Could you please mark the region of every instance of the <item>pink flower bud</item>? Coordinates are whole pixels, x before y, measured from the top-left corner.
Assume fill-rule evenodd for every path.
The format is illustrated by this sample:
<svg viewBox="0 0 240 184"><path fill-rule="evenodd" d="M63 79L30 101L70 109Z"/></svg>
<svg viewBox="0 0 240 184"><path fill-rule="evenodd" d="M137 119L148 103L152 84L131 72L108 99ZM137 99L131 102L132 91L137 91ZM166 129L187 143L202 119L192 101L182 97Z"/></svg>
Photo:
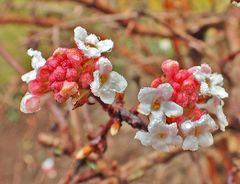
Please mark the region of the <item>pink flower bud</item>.
<svg viewBox="0 0 240 184"><path fill-rule="evenodd" d="M41 95L45 93L47 90L48 92L48 88L47 84L42 83L42 82L37 79L30 81L28 85L28 88L29 92L35 95Z"/></svg>
<svg viewBox="0 0 240 184"><path fill-rule="evenodd" d="M159 77L155 79L154 79L151 84L151 87L155 88L161 84L162 82L161 78Z"/></svg>
<svg viewBox="0 0 240 184"><path fill-rule="evenodd" d="M25 113L32 113L37 111L40 110L40 100L39 96L33 95L30 93L26 93L24 97L22 98L20 106L20 110Z"/></svg>
<svg viewBox="0 0 240 184"><path fill-rule="evenodd" d="M68 68L66 74L66 78L69 82L73 81L77 81L78 77L78 75L77 71L73 68Z"/></svg>
<svg viewBox="0 0 240 184"><path fill-rule="evenodd" d="M165 61L164 61L161 66L162 70L168 79L172 79L177 72L179 71L179 63L177 61L171 60L170 59Z"/></svg>
<svg viewBox="0 0 240 184"><path fill-rule="evenodd" d="M90 84L93 80L93 76L89 73L86 72L86 73L81 74L79 81L80 82L82 87L85 88L89 87Z"/></svg>

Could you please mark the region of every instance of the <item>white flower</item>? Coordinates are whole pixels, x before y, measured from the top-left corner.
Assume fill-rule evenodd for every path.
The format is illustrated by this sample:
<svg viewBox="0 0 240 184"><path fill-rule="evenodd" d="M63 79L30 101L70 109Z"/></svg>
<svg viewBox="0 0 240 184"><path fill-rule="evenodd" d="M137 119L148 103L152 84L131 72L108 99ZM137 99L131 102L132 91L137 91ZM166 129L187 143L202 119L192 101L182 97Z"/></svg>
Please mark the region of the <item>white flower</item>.
<svg viewBox="0 0 240 184"><path fill-rule="evenodd" d="M200 93L203 95L212 96L216 96L220 98L224 98L228 97L228 94L222 86L223 86L223 76L220 74L214 73L210 73L212 72L210 66L206 64L202 64L201 66L190 68L189 71L192 72L195 77L200 83Z"/></svg>
<svg viewBox="0 0 240 184"><path fill-rule="evenodd" d="M178 135L177 136L178 131L177 124L175 123L170 124L166 124L163 122L151 121L148 126L148 132L140 131L137 132L134 138L140 140L142 144L146 146L150 146L151 145L154 149L165 152L169 152L171 149L171 147L177 147L181 145L182 143L182 137Z"/></svg>
<svg viewBox="0 0 240 184"><path fill-rule="evenodd" d="M206 109L208 112L216 115L218 119L218 124L220 128L220 130L225 131L225 127L228 126L228 122L225 115L223 111L223 107L224 103L223 100L220 99L216 97L214 97L210 99L205 103L203 104L197 104L198 108Z"/></svg>
<svg viewBox="0 0 240 184"><path fill-rule="evenodd" d="M97 70L93 72L94 79L93 81L90 85L92 93L96 96L100 97L100 98L103 102L107 104L111 104L114 102L116 93L123 93L125 89L127 86L127 82L123 76L114 71L112 71L112 65L110 61L106 58L102 57L101 56L96 64L97 68Z"/></svg>
<svg viewBox="0 0 240 184"><path fill-rule="evenodd" d="M237 7L240 7L240 2L234 1L231 3Z"/></svg>
<svg viewBox="0 0 240 184"><path fill-rule="evenodd" d="M31 113L36 112L40 110L40 98L38 96L34 95L30 94L32 93L27 92L22 99L20 103L20 110L25 113Z"/></svg>
<svg viewBox="0 0 240 184"><path fill-rule="evenodd" d="M86 56L90 58L95 58L101 56L101 53L108 51L110 51L113 47L113 41L108 39L100 41L99 40L95 34L90 34L88 35L86 30L83 28L79 26L74 29L74 39L79 49L82 50L85 55Z"/></svg>
<svg viewBox="0 0 240 184"><path fill-rule="evenodd" d="M21 76L22 81L23 81L27 83L28 83L32 80L36 79L38 69L44 65L45 65L46 61L42 56L41 52L36 50L34 50L30 48L30 49L27 51L28 55L32 57L32 61L31 63L33 70Z"/></svg>
<svg viewBox="0 0 240 184"><path fill-rule="evenodd" d="M183 150L189 150L194 151L198 150L199 147L207 147L213 144L213 137L211 133L212 131L216 130L217 127L213 119L207 114L203 115L202 115L200 119L195 121L192 121L188 120L182 123L180 127L181 131L185 137L184 141L182 146Z"/></svg>
<svg viewBox="0 0 240 184"><path fill-rule="evenodd" d="M161 121L162 117L162 113L163 114L169 117L176 117L181 116L183 112L183 108L174 102L170 101L169 100L172 95L173 91L173 90L172 86L168 83L162 83L164 84L160 84L157 88L145 87L141 89L138 95L138 99L140 103L138 109L139 112L145 115L151 115L150 117L150 121Z"/></svg>

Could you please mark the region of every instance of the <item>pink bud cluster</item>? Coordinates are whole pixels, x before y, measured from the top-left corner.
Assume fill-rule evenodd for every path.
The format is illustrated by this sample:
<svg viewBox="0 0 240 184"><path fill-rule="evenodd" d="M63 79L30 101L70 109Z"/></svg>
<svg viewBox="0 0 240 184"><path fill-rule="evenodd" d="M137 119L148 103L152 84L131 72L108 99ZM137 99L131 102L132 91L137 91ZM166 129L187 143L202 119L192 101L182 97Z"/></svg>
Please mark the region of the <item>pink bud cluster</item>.
<svg viewBox="0 0 240 184"><path fill-rule="evenodd" d="M37 75L35 79L29 82L28 88L29 92L35 95L42 95L47 92L52 91L54 95L55 100L61 103L66 101L70 97L78 92L80 88L87 88L93 79L92 75L94 68L93 61L87 58L85 59L80 49L75 48L58 48L53 54L52 56L48 58L46 64L39 69Z"/></svg>
<svg viewBox="0 0 240 184"><path fill-rule="evenodd" d="M199 95L199 90L200 86L199 82L195 79L194 74L189 71L185 69L180 69L179 67L179 63L176 61L171 60L167 60L162 63L161 69L162 67L163 74L162 76L157 78L152 81L151 86L152 87L156 88L157 87L161 84L166 82L170 84L174 90L172 95L171 100L182 107L183 107L183 115L179 117L170 118L166 118L168 123L175 122L179 124L187 119L194 120L194 121L199 119L204 113L202 110L197 107L197 102L203 98L203 97Z"/></svg>

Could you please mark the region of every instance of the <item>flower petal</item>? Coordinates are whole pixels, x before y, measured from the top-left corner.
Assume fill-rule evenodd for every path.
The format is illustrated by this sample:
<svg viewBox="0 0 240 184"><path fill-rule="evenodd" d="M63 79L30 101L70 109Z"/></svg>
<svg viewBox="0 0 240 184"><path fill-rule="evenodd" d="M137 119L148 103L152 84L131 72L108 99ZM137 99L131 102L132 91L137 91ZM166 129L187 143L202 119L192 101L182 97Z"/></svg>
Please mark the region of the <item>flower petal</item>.
<svg viewBox="0 0 240 184"><path fill-rule="evenodd" d="M200 93L203 95L207 95L211 92L210 91L208 84L205 82L201 82L200 87Z"/></svg>
<svg viewBox="0 0 240 184"><path fill-rule="evenodd" d="M93 45L97 47L97 44L99 41L96 35L95 34L92 34L88 35L85 39L85 43Z"/></svg>
<svg viewBox="0 0 240 184"><path fill-rule="evenodd" d="M150 122L152 121L155 121L161 123L165 123L166 121L166 119L162 111L158 110L160 111L152 111L150 117L149 116ZM151 111L151 106L149 106L149 111Z"/></svg>
<svg viewBox="0 0 240 184"><path fill-rule="evenodd" d="M184 135L188 135L192 134L195 127L194 127L193 123L189 120L188 120L184 122L180 125L181 130Z"/></svg>
<svg viewBox="0 0 240 184"><path fill-rule="evenodd" d="M162 83L164 84L160 84L157 88L157 96L166 101L169 100L170 97L172 96L173 90L172 86L168 83Z"/></svg>
<svg viewBox="0 0 240 184"><path fill-rule="evenodd" d="M198 145L198 139L196 137L192 136L188 136L184 139L183 144L182 146L183 150L189 150L194 151L198 150L199 146Z"/></svg>
<svg viewBox="0 0 240 184"><path fill-rule="evenodd" d="M149 104L151 104L156 95L157 91L157 90L158 89L149 87L145 87L139 90L141 91L138 94L138 99L140 103Z"/></svg>
<svg viewBox="0 0 240 184"><path fill-rule="evenodd" d="M198 135L198 144L202 147L208 147L213 144L214 140L213 142L213 137L211 133L207 132L205 132L205 133L200 135L199 137Z"/></svg>
<svg viewBox="0 0 240 184"><path fill-rule="evenodd" d="M20 103L20 110L25 113L31 113L36 112L40 110L40 98L38 96L34 95L33 95L30 93L26 93L24 97L22 99Z"/></svg>
<svg viewBox="0 0 240 184"><path fill-rule="evenodd" d="M151 104L140 103L138 106L137 111L142 114L145 115L149 115L151 111Z"/></svg>
<svg viewBox="0 0 240 184"><path fill-rule="evenodd" d="M174 102L168 101L170 102L163 102L161 103L161 107L160 109L165 113L167 117L177 117L182 115L183 113L183 108Z"/></svg>
<svg viewBox="0 0 240 184"><path fill-rule="evenodd" d="M37 74L36 70L33 70L21 76L22 81L26 82L27 83L28 83L32 80L36 79Z"/></svg>
<svg viewBox="0 0 240 184"><path fill-rule="evenodd" d="M222 86L223 84L223 76L220 74L214 73L210 75L210 79L211 83L213 86L218 85Z"/></svg>
<svg viewBox="0 0 240 184"><path fill-rule="evenodd" d="M228 126L228 122L225 115L223 111L222 105L218 105L216 113L216 115L219 121L220 130L223 131L225 131L225 127Z"/></svg>
<svg viewBox="0 0 240 184"><path fill-rule="evenodd" d="M93 75L94 79L92 83L91 82L90 87L91 91L94 95L99 97L100 95L99 89L101 84L100 83L100 75L99 71L94 71Z"/></svg>
<svg viewBox="0 0 240 184"><path fill-rule="evenodd" d="M100 74L107 74L111 72L112 70L112 65L110 61L106 58L104 57L100 57L97 62L96 65L96 69L99 70Z"/></svg>
<svg viewBox="0 0 240 184"><path fill-rule="evenodd" d="M104 90L100 89L100 96L99 96L102 101L107 104L113 104L115 100L115 92L110 90Z"/></svg>
<svg viewBox="0 0 240 184"><path fill-rule="evenodd" d="M148 132L138 131L137 133L136 131L135 139L136 139L140 140L141 144L145 145L146 146L151 145L151 137L149 133Z"/></svg>
<svg viewBox="0 0 240 184"><path fill-rule="evenodd" d="M41 52L36 50L33 50L32 48L28 49L27 54L28 52L28 55L32 57L32 64L31 62L32 68L37 70L38 69L44 65L45 65L46 61L42 56Z"/></svg>
<svg viewBox="0 0 240 184"><path fill-rule="evenodd" d="M79 26L75 28L74 31L74 39L77 44L79 41L85 41L85 39L87 36L87 31L83 28L80 26Z"/></svg>
<svg viewBox="0 0 240 184"><path fill-rule="evenodd" d="M111 90L115 91L116 92L121 93L125 91L123 90L125 90L127 86L127 82L125 78L121 75L118 73L114 71L112 71L109 76L109 79L108 79L111 84L110 87L111 85Z"/></svg>
<svg viewBox="0 0 240 184"><path fill-rule="evenodd" d="M85 56L89 58L95 58L101 56L101 54L99 50L95 48L87 48L86 50L82 50Z"/></svg>
<svg viewBox="0 0 240 184"><path fill-rule="evenodd" d="M109 51L113 48L113 44L114 45L112 40L106 39L107 40L100 41L97 43L97 47L100 51L101 53L104 52Z"/></svg>
<svg viewBox="0 0 240 184"><path fill-rule="evenodd" d="M215 96L217 96L221 98L227 98L228 96L228 94L223 87L217 86L212 86L210 90L211 90L210 93Z"/></svg>

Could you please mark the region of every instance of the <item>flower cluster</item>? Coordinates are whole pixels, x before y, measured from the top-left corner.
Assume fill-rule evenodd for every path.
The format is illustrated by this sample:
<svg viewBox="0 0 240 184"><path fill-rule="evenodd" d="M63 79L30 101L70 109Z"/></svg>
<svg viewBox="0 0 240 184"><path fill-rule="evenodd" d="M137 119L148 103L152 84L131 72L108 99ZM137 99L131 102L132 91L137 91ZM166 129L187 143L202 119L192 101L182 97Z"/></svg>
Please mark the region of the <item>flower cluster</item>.
<svg viewBox="0 0 240 184"><path fill-rule="evenodd" d="M151 87L145 87L141 89L138 95L138 99L140 103L138 107L138 112L149 117L148 132L140 131L137 132L135 138L140 140L143 145L147 145L162 151L169 151L173 148L178 147L182 147L183 150L189 150L194 151L202 147L207 147L213 144L212 132L219 128L223 131L228 124L227 120L223 112L223 99L229 96L223 87L223 79L222 75L216 73L212 73L210 66L206 64L188 69L179 69L178 61L168 60L162 63L163 76L157 78L151 83ZM218 119L217 124L208 113L215 115Z"/></svg>
<svg viewBox="0 0 240 184"><path fill-rule="evenodd" d="M123 93L127 86L127 82L121 75L114 71L112 71L112 63L105 57L101 56L101 53L109 51L113 48L113 42L110 40L99 41L96 35L92 34L88 35L86 30L81 27L74 28L74 39L78 47L78 48L57 48L52 55L46 61L42 56L41 52L31 49L28 50L28 55L32 56L32 66L33 70L23 75L22 80L28 84L28 91L22 99L20 106L21 112L30 113L38 111L42 105L41 98L46 93L52 92L56 101L62 103L71 98L74 100L79 99L85 94L92 94L99 97L104 103L111 104L114 102L116 93Z"/></svg>

